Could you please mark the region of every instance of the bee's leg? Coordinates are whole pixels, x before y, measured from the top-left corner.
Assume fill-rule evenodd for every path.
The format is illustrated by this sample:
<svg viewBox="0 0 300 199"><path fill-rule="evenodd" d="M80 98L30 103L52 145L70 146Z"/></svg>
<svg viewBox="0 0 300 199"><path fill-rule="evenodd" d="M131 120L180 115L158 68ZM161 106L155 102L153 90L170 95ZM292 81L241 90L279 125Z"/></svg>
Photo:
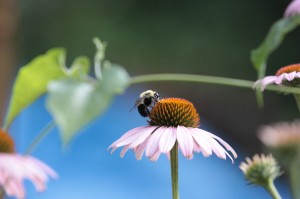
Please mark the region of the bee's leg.
<svg viewBox="0 0 300 199"><path fill-rule="evenodd" d="M147 116L147 118L150 114L150 112L148 108L146 108Z"/></svg>

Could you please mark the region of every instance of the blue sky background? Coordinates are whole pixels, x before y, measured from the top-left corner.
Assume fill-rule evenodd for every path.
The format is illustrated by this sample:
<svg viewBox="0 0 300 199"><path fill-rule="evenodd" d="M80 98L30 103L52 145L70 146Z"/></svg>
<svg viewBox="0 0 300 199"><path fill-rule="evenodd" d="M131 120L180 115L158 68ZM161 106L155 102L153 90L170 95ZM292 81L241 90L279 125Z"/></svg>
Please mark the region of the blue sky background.
<svg viewBox="0 0 300 199"><path fill-rule="evenodd" d="M85 128L71 143L68 147L62 147L57 127L37 146L32 155L48 164L60 175L59 180L49 180L47 192L37 193L30 182L26 182L27 190L27 198L32 199L120 199L128 198L133 199L164 199L171 198L171 183L169 161L165 156L161 156L157 162L151 162L145 157L140 161L136 160L132 151L127 152L124 158L119 158L120 149L111 154L107 149L109 145L130 129L147 124L145 119L139 116L136 111L129 112L139 93L135 91L117 97L104 115ZM200 154L196 154L193 160L187 160L180 155L179 165L180 193L182 199L195 199L206 198L213 199L226 198L235 199L272 198L261 188L247 185L241 172L238 167L243 158L243 152L239 148L239 143L234 143L230 138L226 137L226 132L218 132L201 116L201 128L210 131L226 140L237 152L239 156L232 165L229 159L225 161L213 156L205 158ZM42 97L24 111L16 120L9 131L15 137L18 152L23 152L37 134L47 123L51 121L51 117L45 109L45 97ZM276 181L283 198L290 198L287 185L282 181Z"/></svg>

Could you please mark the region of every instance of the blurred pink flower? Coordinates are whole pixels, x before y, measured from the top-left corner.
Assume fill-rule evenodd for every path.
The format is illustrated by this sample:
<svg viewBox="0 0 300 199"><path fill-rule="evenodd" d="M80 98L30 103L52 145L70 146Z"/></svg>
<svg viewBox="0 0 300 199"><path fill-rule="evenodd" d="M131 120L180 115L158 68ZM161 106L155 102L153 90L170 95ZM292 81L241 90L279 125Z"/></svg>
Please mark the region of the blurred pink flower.
<svg viewBox="0 0 300 199"><path fill-rule="evenodd" d="M296 148L299 146L300 142L300 120L296 120L292 122L282 122L276 123L272 125L267 125L260 128L258 135L259 138L263 143L265 145L268 147L272 148L291 147L296 146Z"/></svg>
<svg viewBox="0 0 300 199"><path fill-rule="evenodd" d="M175 98L167 98L159 101L154 107L150 113L150 121L148 121L151 126L144 126L135 128L129 131L108 147L112 148L112 152L118 148L124 146L120 156L123 157L128 149L132 149L135 153L137 159L140 160L145 152L146 156L150 158L151 161L155 161L159 158L160 154L165 154L168 156L175 143L178 142L179 149L186 158L191 159L193 158L193 152L201 152L206 158L214 153L220 158L225 159L227 155L233 162L232 158L225 148L233 154L234 158L236 158L237 154L230 145L217 136L206 131L198 128L199 122L199 117L193 105L186 100Z"/></svg>
<svg viewBox="0 0 300 199"><path fill-rule="evenodd" d="M4 130L0 128L0 198L4 195L3 190L7 196L17 197L15 198L21 199L25 198L25 191L24 187L23 182L26 179L30 180L34 185L37 191L44 191L46 187L46 183L49 177L56 178L57 174L49 167L40 161L30 156L23 156L15 153L14 142L11 136Z"/></svg>
<svg viewBox="0 0 300 199"><path fill-rule="evenodd" d="M266 87L267 85L272 84L282 85L284 84L290 86L297 86L299 82L295 82L295 80L300 78L300 64L294 64L290 65L283 67L277 71L275 76L267 76L260 80L258 80L254 83L253 87L256 88L260 88L262 92Z"/></svg>
<svg viewBox="0 0 300 199"><path fill-rule="evenodd" d="M21 199L25 198L25 192L23 182L26 179L30 180L34 185L37 191L41 192L45 190L46 186L46 181L47 183L49 177L56 178L57 174L49 167L42 162L30 156L24 156L16 154L10 153L0 153L0 185L8 196L17 197L15 198Z"/></svg>
<svg viewBox="0 0 300 199"><path fill-rule="evenodd" d="M287 7L284 14L285 17L293 16L298 15L300 14L300 0L293 0Z"/></svg>

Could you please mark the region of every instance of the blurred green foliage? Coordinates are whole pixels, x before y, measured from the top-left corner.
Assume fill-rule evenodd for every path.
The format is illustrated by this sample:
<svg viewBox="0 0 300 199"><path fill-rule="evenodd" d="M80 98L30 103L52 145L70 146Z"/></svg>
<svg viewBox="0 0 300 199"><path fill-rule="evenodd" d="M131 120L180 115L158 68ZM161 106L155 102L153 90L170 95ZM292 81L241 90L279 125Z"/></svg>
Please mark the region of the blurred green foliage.
<svg viewBox="0 0 300 199"><path fill-rule="evenodd" d="M46 0L42 1L32 0L23 3L23 33L24 41L23 46L26 58L31 58L40 52L55 46L62 46L70 50L71 59L84 51L91 57L93 53L90 42L91 38L98 36L109 43L108 54L108 59L124 64L132 73L167 72L171 70L175 72L192 72L227 76L231 75L247 77L249 73L253 75L255 74L249 63L249 52L259 44L271 24L280 17L285 5L281 2L242 1L233 0L227 1L188 1L184 2L178 1L141 1L137 0L121 1L100 1L92 0L88 1L76 0L72 1ZM271 3L273 4L270 10Z"/></svg>
<svg viewBox="0 0 300 199"><path fill-rule="evenodd" d="M37 57L29 63L23 67L21 69L18 74L14 85L6 119L4 126L4 128L8 128L11 124L17 115L24 109L32 104L37 98L46 93L48 84L51 80L60 78L65 76L60 66L59 61L60 57L63 57L65 52L63 48L50 49L47 53L46 53Z"/></svg>
<svg viewBox="0 0 300 199"><path fill-rule="evenodd" d="M95 35L108 42L106 59L122 64L131 75L166 72L211 75L256 80L256 72L250 61L250 51L256 48L262 41L271 25L282 16L285 8L290 1L286 0L274 1L270 0L262 1L258 0L246 1L233 0L223 1L174 1L108 0L91 0L87 1L79 0L30 0L21 2L22 6L21 20L21 59L26 62L50 48L60 46L68 49L68 62L78 55L85 54L91 58L94 54L94 50L91 40ZM265 92L265 106L263 110L258 110L253 91L234 88L212 86L187 83L158 83L150 87L168 95L185 97L194 102L197 108L203 116L223 132L228 132L244 146L257 152L257 146L251 143L257 142L255 134L258 125L280 120L291 120L299 116L297 108L292 96L286 96ZM300 30L298 28L288 35L280 47L270 56L266 75L274 74L281 66L299 62L299 54ZM138 93L142 90L137 89L133 91Z"/></svg>

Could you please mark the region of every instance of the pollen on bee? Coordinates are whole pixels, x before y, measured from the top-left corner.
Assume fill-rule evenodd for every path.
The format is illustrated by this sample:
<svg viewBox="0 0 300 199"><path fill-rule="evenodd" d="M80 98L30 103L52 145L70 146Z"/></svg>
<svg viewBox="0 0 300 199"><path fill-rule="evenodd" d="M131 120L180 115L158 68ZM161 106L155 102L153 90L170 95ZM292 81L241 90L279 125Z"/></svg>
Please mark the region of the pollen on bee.
<svg viewBox="0 0 300 199"><path fill-rule="evenodd" d="M158 101L151 111L149 115L149 120L150 118L149 124L155 126L173 126L175 127L181 125L181 126L198 128L199 126L200 119L198 114L192 103L187 100L179 98L166 98L159 101Z"/></svg>

